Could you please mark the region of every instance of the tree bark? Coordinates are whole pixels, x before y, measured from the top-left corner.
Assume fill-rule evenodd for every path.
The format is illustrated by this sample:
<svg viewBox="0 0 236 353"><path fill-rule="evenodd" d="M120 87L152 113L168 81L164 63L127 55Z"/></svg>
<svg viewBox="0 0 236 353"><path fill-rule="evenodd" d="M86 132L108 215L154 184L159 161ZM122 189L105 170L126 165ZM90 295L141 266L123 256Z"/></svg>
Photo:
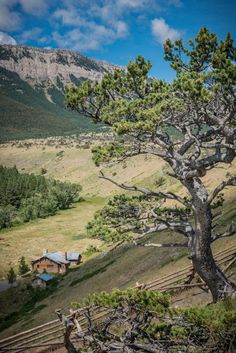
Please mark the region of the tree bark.
<svg viewBox="0 0 236 353"><path fill-rule="evenodd" d="M74 327L75 327L75 323L73 322L73 318L69 318L64 315L61 313L61 309L58 309L55 311L58 317L63 324L65 328L64 335L64 342L65 348L66 348L68 353L80 353L80 351L76 349L70 339L70 337Z"/></svg>
<svg viewBox="0 0 236 353"><path fill-rule="evenodd" d="M65 348L66 348L68 353L77 353L80 352L76 350L73 344L70 339L70 336L73 330L74 326L67 325L66 328L66 330L64 334L64 342Z"/></svg>
<svg viewBox="0 0 236 353"><path fill-rule="evenodd" d="M186 183L186 186L190 192L193 199L194 213L195 233L191 241L191 257L194 269L203 281L207 284L212 296L213 302L223 299L226 297L231 296L235 293L236 287L230 280L228 280L224 274L216 264L213 256L211 247L212 225L212 218L211 207L207 200L208 198L208 194L206 189L199 178L194 178Z"/></svg>

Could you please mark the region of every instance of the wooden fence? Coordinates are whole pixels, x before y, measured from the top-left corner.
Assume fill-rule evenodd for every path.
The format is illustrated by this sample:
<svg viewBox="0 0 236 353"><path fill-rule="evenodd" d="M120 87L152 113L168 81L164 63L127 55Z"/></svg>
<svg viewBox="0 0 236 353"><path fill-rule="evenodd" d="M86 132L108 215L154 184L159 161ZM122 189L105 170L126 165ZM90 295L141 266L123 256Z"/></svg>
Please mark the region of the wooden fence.
<svg viewBox="0 0 236 353"><path fill-rule="evenodd" d="M10 337L0 340L0 353L41 352L49 348L53 349L58 348L63 346L63 336L64 328L61 322L57 319L42 325L33 328ZM192 266L188 266L184 268L161 278L157 278L150 282L140 285L140 287L150 290L157 290L163 292L178 290L197 286L203 288L207 286L203 282L197 283L190 283L194 275ZM236 261L236 246L233 246L225 250L219 252L215 254L216 261L223 271L227 271L232 264ZM107 315L107 311L102 310L96 312L94 319L96 321ZM83 330L86 330L86 320L83 316L83 309L80 309L81 315L79 322ZM76 337L74 337L73 341L76 341Z"/></svg>

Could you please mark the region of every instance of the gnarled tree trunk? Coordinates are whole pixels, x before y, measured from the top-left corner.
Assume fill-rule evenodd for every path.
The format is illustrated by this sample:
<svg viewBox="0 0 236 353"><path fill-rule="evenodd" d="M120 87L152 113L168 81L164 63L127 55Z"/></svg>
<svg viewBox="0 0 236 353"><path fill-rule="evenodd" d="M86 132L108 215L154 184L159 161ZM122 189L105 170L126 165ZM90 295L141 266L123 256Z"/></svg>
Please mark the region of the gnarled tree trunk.
<svg viewBox="0 0 236 353"><path fill-rule="evenodd" d="M55 311L60 320L63 324L65 328L64 335L64 345L68 353L77 353L81 352L77 350L74 346L72 342L70 337L73 330L75 326L75 323L73 322L73 318L67 317L61 313L61 309L58 309Z"/></svg>
<svg viewBox="0 0 236 353"><path fill-rule="evenodd" d="M211 250L212 232L212 216L211 207L208 201L208 194L206 189L199 178L195 178L185 184L193 197L195 232L191 242L191 257L195 271L207 285L212 295L213 303L228 296L232 296L236 289L236 287L224 274L216 264Z"/></svg>

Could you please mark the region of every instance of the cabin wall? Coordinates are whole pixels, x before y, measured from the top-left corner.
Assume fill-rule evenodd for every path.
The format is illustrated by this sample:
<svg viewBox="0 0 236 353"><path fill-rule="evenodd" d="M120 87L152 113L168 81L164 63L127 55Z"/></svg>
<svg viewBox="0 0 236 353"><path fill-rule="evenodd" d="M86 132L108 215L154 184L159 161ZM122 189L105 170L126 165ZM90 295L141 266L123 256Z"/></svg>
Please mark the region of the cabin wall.
<svg viewBox="0 0 236 353"><path fill-rule="evenodd" d="M33 270L38 272L41 273L45 271L49 273L65 273L68 267L67 265L63 264L60 265L55 262L51 260L46 258L42 258L33 264L32 265Z"/></svg>
<svg viewBox="0 0 236 353"><path fill-rule="evenodd" d="M40 279L39 278L32 281L32 286L35 288L39 287L45 289L46 287L46 283Z"/></svg>

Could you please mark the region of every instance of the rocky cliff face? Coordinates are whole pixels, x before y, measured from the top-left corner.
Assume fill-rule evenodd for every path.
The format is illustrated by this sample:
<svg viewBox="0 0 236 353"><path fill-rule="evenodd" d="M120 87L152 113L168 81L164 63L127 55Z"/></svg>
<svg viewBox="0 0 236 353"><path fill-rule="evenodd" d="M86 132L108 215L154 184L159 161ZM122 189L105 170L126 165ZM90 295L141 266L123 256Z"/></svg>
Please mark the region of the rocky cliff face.
<svg viewBox="0 0 236 353"><path fill-rule="evenodd" d="M53 84L55 86L60 89L67 84L77 84L82 79L99 80L105 73L115 69L114 65L88 58L78 53L70 51L58 49L42 49L23 46L1 45L0 48L0 66L10 71L17 73L21 79L28 82L32 85L43 83Z"/></svg>
<svg viewBox="0 0 236 353"><path fill-rule="evenodd" d="M117 67L111 64L89 58L74 52L60 49L44 49L22 46L0 45L0 122L4 136L4 138L32 137L63 134L72 132L86 132L99 130L98 126L94 125L91 121L66 110L64 104L64 89L66 85L80 85L85 79L97 80L101 79L104 74L113 70Z"/></svg>

